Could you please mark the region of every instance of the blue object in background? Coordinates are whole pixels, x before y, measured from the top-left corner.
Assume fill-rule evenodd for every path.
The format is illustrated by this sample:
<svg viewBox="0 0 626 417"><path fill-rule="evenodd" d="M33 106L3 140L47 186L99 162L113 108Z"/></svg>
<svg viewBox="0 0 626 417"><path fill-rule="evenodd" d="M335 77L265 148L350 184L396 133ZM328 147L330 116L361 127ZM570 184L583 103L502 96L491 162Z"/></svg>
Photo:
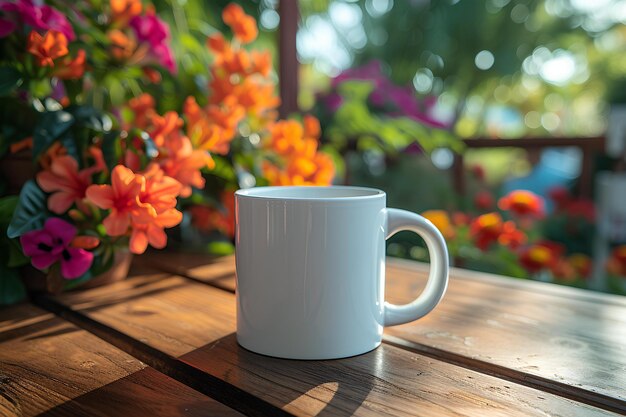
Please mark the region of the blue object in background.
<svg viewBox="0 0 626 417"><path fill-rule="evenodd" d="M523 189L528 190L543 197L546 202L546 209L549 214L553 209L553 204L548 195L549 191L555 187L563 187L570 188L575 180L579 177L581 170L582 152L579 148L573 147L566 148L547 148L542 153L539 162L527 176L514 178L508 180L504 182L501 189L502 196L516 189Z"/></svg>

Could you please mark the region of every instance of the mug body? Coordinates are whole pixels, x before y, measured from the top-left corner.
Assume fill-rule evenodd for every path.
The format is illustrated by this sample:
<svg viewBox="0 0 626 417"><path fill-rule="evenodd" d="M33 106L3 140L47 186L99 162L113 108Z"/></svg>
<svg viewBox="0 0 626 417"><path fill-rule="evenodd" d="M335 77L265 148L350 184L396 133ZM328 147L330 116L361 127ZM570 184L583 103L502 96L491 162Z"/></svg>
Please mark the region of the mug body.
<svg viewBox="0 0 626 417"><path fill-rule="evenodd" d="M239 344L252 351L271 356L296 359L326 359L346 357L364 353L377 347L381 342L384 319L384 290L386 222L385 217L386 197L383 191L358 187L261 187L236 191L237 337Z"/></svg>

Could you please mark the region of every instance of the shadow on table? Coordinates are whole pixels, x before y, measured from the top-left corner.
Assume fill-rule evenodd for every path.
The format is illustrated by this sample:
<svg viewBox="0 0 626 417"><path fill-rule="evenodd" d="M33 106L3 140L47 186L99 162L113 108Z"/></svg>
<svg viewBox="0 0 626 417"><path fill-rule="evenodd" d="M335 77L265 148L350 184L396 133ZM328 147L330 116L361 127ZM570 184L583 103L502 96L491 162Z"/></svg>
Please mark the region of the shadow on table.
<svg viewBox="0 0 626 417"><path fill-rule="evenodd" d="M181 357L180 360L203 372L181 373L185 365L173 370L188 387L151 368L147 368L67 401L41 414L47 416L88 415L92 416L115 415L141 416L212 415L227 416L240 414L205 396L225 399L225 403L247 414L275 414L281 409L289 413L315 415L321 417L333 415L351 415L362 406L375 385L384 384L379 377L383 363L383 353L380 349L349 359L322 361L304 361L277 359L256 354L239 347L234 333ZM208 381L215 378L224 382L222 386L217 388L218 392L213 392ZM391 388L379 387L383 391Z"/></svg>
<svg viewBox="0 0 626 417"><path fill-rule="evenodd" d="M183 356L184 361L285 411L297 414L303 413L316 415L320 417L332 415L351 415L362 406L372 390L383 365L383 352L378 349L363 355L340 360L310 361L278 359L253 353L239 346L233 333Z"/></svg>
<svg viewBox="0 0 626 417"><path fill-rule="evenodd" d="M194 390L183 385L151 368L146 368L65 402L39 415L41 416L143 416L240 416L240 414L214 401Z"/></svg>

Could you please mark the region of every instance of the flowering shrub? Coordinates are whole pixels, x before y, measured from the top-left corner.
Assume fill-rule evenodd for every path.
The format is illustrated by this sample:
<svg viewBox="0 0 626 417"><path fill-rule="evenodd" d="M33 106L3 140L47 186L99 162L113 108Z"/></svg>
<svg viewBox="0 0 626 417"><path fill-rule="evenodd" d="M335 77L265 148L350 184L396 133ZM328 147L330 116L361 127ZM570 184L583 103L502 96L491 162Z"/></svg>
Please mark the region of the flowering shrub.
<svg viewBox="0 0 626 417"><path fill-rule="evenodd" d="M593 228L593 204L572 198L565 189L555 189L550 193L555 205L555 211L547 215L543 198L527 190L514 190L498 200L497 205L500 211L493 211L493 197L484 190L477 191L481 198L474 198L474 207L471 215L457 212L452 214L442 210L430 210L421 214L441 230L448 243L450 253L456 264L466 267L518 277L552 281L585 287L592 271L591 248L581 245L578 238L588 241L593 232L587 228ZM607 266L612 275L626 274L626 270L621 270L617 248ZM579 236L577 222L585 222L585 233ZM564 223L570 224L558 233L553 232Z"/></svg>
<svg viewBox="0 0 626 417"><path fill-rule="evenodd" d="M381 63L377 61L373 61L363 66L346 70L333 79L329 89L316 97L315 112L322 122L326 138L342 153L353 148L363 151L372 151L393 154L403 151L417 153L424 151L429 152L440 147L450 148L456 151L461 150L463 145L458 139L449 133L450 126L436 118L433 111L437 100L433 97L418 99L417 94L413 87L396 85L384 74Z"/></svg>
<svg viewBox="0 0 626 417"><path fill-rule="evenodd" d="M112 0L95 5L87 2L46 5L32 0L0 1L0 108L0 151L31 155L38 172L21 187L20 196L0 199L0 222L9 239L0 239L0 248L11 254L0 267L6 291L0 295L0 303L13 302L25 294L15 268L28 263L47 273L48 279L69 289L105 271L112 265L115 253L126 250L141 255L149 246L159 249L167 246L167 230L181 223L186 209L196 226L205 230L218 229L230 237L234 232L232 192L241 185L268 184L330 184L335 173L332 160L317 149L321 129L316 119L307 115L301 120L277 120L278 100L272 75L272 59L268 52L246 49L257 37L256 21L234 3L223 9L222 19L232 31L232 40L216 31L205 41L212 58L208 71L207 94L187 97L181 109L158 109L159 97L146 92L147 88L179 71L170 43L170 29L150 5L137 0Z"/></svg>

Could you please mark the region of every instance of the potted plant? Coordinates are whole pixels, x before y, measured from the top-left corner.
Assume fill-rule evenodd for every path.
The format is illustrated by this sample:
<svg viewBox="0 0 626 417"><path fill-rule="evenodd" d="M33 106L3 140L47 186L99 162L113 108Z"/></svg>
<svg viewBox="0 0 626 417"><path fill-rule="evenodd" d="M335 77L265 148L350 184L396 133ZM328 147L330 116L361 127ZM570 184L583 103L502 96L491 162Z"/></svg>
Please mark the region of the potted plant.
<svg viewBox="0 0 626 417"><path fill-rule="evenodd" d="M173 80L178 67L170 45L170 29L151 6L136 0L115 0L99 3L82 2L47 5L28 0L0 3L0 108L0 152L13 154L23 152L30 156L31 176L20 188L19 195L0 198L1 247L3 251L0 303L15 302L25 295L24 284L53 292L125 277L132 254L141 254L150 246L159 249L168 245L166 230L181 223L184 209L196 205L210 205L235 188L257 184L330 184L335 170L331 158L318 151L319 125L315 119L277 120L277 100L271 75L271 55L246 48L257 36L256 21L235 4L226 6L221 17L234 33L230 40L217 30L205 40L212 61L207 70L208 83L201 93L186 98L180 108L161 107L158 93L161 80ZM41 278L27 271L25 282L18 273L28 264L44 273ZM16 173L4 168L10 179Z"/></svg>

